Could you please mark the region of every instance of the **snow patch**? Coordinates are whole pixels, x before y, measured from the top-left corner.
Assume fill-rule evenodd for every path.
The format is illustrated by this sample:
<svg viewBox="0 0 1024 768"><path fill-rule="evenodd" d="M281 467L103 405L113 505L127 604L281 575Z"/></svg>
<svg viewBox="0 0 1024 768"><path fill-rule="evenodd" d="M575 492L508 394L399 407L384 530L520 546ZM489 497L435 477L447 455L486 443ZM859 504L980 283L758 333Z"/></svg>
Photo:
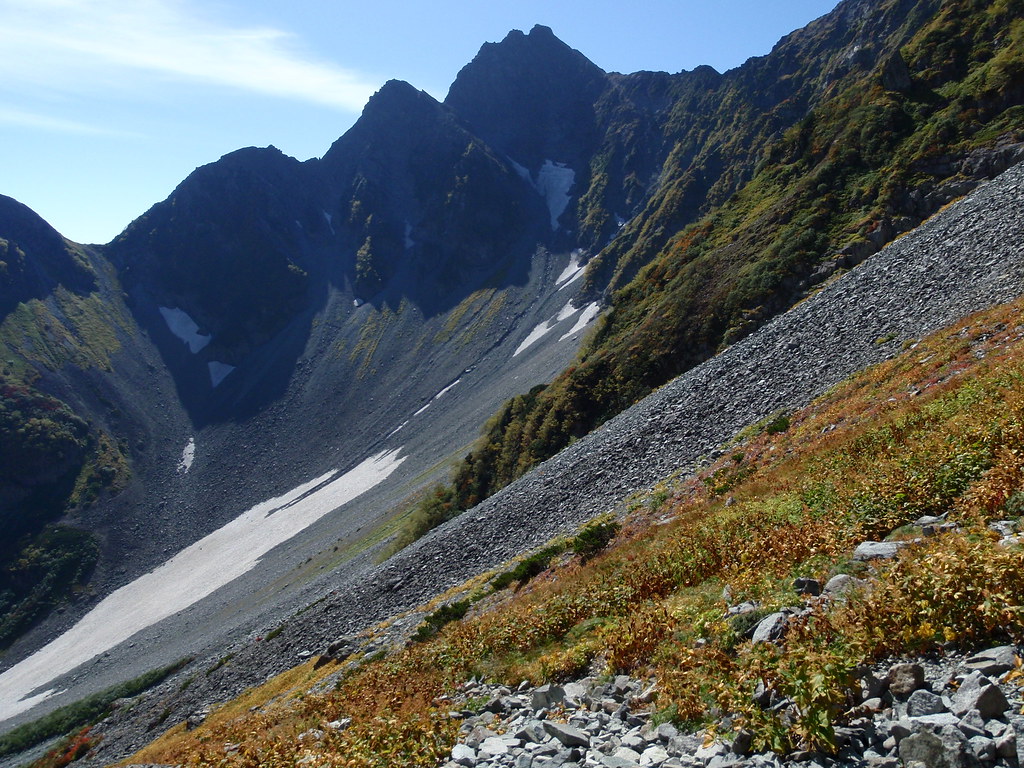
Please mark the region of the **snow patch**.
<svg viewBox="0 0 1024 768"><path fill-rule="evenodd" d="M333 221L333 216L325 210L322 210L322 213L329 227L332 234L336 234L332 221Z"/></svg>
<svg viewBox="0 0 1024 768"><path fill-rule="evenodd" d="M186 608L255 567L268 551L385 480L403 462L398 449L373 455L342 476L333 470L284 494L257 505L218 530L191 545L154 570L110 594L72 628L28 658L0 674L0 721L9 719L58 692L53 690L29 696L36 690L92 658L112 648L138 632Z"/></svg>
<svg viewBox="0 0 1024 768"><path fill-rule="evenodd" d="M389 438L396 434L404 428L409 422L409 420L406 420L396 428L387 435L385 439Z"/></svg>
<svg viewBox="0 0 1024 768"><path fill-rule="evenodd" d="M552 230L559 229L558 220L564 212L570 201L569 192L575 182L575 175L573 170L565 164L546 159L534 177L526 167L507 157L510 164L519 176L532 185L537 192L545 199L549 211Z"/></svg>
<svg viewBox="0 0 1024 768"><path fill-rule="evenodd" d="M193 354L197 353L207 346L212 340L212 336L198 333L199 327L186 312L178 308L158 307L171 333L184 342Z"/></svg>
<svg viewBox="0 0 1024 768"><path fill-rule="evenodd" d="M408 250L414 247L416 243L411 237L412 231L412 226L407 220L405 223L404 239L404 243L406 250Z"/></svg>
<svg viewBox="0 0 1024 768"><path fill-rule="evenodd" d="M517 356L546 335L555 325L549 321L543 321L532 329L525 339L523 340L513 353L513 357Z"/></svg>
<svg viewBox="0 0 1024 768"><path fill-rule="evenodd" d="M225 363L214 361L210 361L208 364L209 373L212 387L217 387L224 379L227 376L235 370L235 367Z"/></svg>
<svg viewBox="0 0 1024 768"><path fill-rule="evenodd" d="M557 163L547 159L537 174L534 186L546 200L550 215L552 230L559 229L558 220L570 202L569 192L574 183L575 177L574 171L563 163Z"/></svg>
<svg viewBox="0 0 1024 768"><path fill-rule="evenodd" d="M510 158L508 158L511 165L519 176L532 185L535 185L528 169Z"/></svg>
<svg viewBox="0 0 1024 768"><path fill-rule="evenodd" d="M571 330L560 338L559 341L563 341L579 333L599 314L600 310L599 304L595 302L586 306L583 310L580 316Z"/></svg>
<svg viewBox="0 0 1024 768"><path fill-rule="evenodd" d="M432 403L440 398L462 381L461 377L452 383L438 392L428 403L414 413L413 416L417 416L424 412Z"/></svg>
<svg viewBox="0 0 1024 768"><path fill-rule="evenodd" d="M573 315L580 310L573 307L570 301L552 318L539 324L533 328L528 336L524 339L513 353L513 357L518 355L530 346L538 341L559 324Z"/></svg>
<svg viewBox="0 0 1024 768"><path fill-rule="evenodd" d="M555 323L561 322L567 319L573 315L579 310L573 306L571 302L568 302L558 313L555 318Z"/></svg>
<svg viewBox="0 0 1024 768"><path fill-rule="evenodd" d="M190 437L182 452L181 458L177 467L178 474L187 474L194 461L195 455L195 441L194 437Z"/></svg>
<svg viewBox="0 0 1024 768"><path fill-rule="evenodd" d="M555 283L559 290L563 289L577 280L583 275L586 265L579 262L584 252L580 249L575 249L570 255L570 260L568 264L556 280Z"/></svg>

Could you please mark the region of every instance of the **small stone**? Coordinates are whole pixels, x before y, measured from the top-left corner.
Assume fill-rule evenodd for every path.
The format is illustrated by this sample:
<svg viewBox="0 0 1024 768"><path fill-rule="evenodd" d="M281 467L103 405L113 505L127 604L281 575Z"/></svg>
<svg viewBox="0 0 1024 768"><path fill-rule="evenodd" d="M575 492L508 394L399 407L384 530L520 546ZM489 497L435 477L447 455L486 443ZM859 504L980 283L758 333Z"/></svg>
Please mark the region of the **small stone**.
<svg viewBox="0 0 1024 768"><path fill-rule="evenodd" d="M638 763L640 758L640 753L628 747L621 746L613 752L613 756L626 760L629 760Z"/></svg>
<svg viewBox="0 0 1024 768"><path fill-rule="evenodd" d="M706 764L714 758L728 754L728 748L720 742L714 742L708 745L699 747L695 752L694 756L697 760Z"/></svg>
<svg viewBox="0 0 1024 768"><path fill-rule="evenodd" d="M895 558L899 551L909 545L909 542L904 541L882 542L866 541L857 546L852 556L854 560L862 561L866 561L874 559L891 559Z"/></svg>
<svg viewBox="0 0 1024 768"><path fill-rule="evenodd" d="M916 726L913 730L919 730L922 726L934 730L943 727L957 727L959 722L957 717L948 711L936 714L928 715L906 720Z"/></svg>
<svg viewBox="0 0 1024 768"><path fill-rule="evenodd" d="M642 752L648 745L648 741L638 733L631 733L624 736L621 742L623 747L631 749L637 750L639 757L639 752Z"/></svg>
<svg viewBox="0 0 1024 768"><path fill-rule="evenodd" d="M614 755L609 755L601 758L601 765L607 768L639 768L639 763L634 760L632 760Z"/></svg>
<svg viewBox="0 0 1024 768"><path fill-rule="evenodd" d="M988 528L998 533L1004 537L1009 537L1015 533L1017 524L1016 521L1010 520L1001 520L999 521L993 521L988 524Z"/></svg>
<svg viewBox="0 0 1024 768"><path fill-rule="evenodd" d="M888 675L889 690L896 699L905 700L915 691L924 687L924 671L922 665L911 663L902 663L891 666Z"/></svg>
<svg viewBox="0 0 1024 768"><path fill-rule="evenodd" d="M757 603L752 601L746 601L731 607L727 610L727 615L732 616L744 615L746 614L755 612L759 607Z"/></svg>
<svg viewBox="0 0 1024 768"><path fill-rule="evenodd" d="M585 703L588 696L589 690L587 686L577 682L572 682L567 684L563 688L565 702L572 706L579 706Z"/></svg>
<svg viewBox="0 0 1024 768"><path fill-rule="evenodd" d="M918 689L913 692L907 700L907 713L909 717L918 717L929 715L937 714L945 711L945 706L941 697L924 689Z"/></svg>
<svg viewBox="0 0 1024 768"><path fill-rule="evenodd" d="M664 743L666 743L678 737L680 734L677 728L670 723L661 723L653 732L655 737Z"/></svg>
<svg viewBox="0 0 1024 768"><path fill-rule="evenodd" d="M588 747L590 742L588 735L579 729L569 725L548 721L544 721L544 728L548 733L564 745L568 747Z"/></svg>
<svg viewBox="0 0 1024 768"><path fill-rule="evenodd" d="M748 755L751 749L753 738L753 734L749 731L745 729L740 729L735 736L732 745L732 752L738 755Z"/></svg>
<svg viewBox="0 0 1024 768"><path fill-rule="evenodd" d="M783 635L787 624L789 620L789 616L782 612L776 612L763 619L757 624L752 636L752 642L757 643L774 641L780 639Z"/></svg>
<svg viewBox="0 0 1024 768"><path fill-rule="evenodd" d="M670 758L669 754L664 748L658 745L654 745L647 748L640 756L639 762L641 766L659 766Z"/></svg>
<svg viewBox="0 0 1024 768"><path fill-rule="evenodd" d="M628 675L617 675L612 684L613 692L621 697L633 690L633 682Z"/></svg>
<svg viewBox="0 0 1024 768"><path fill-rule="evenodd" d="M996 746L993 740L984 736L975 736L968 739L968 748L975 757L984 762L994 761L996 758Z"/></svg>
<svg viewBox="0 0 1024 768"><path fill-rule="evenodd" d="M1015 733L1011 728L995 740L996 752L1000 758L1009 759L1017 757L1017 739Z"/></svg>
<svg viewBox="0 0 1024 768"><path fill-rule="evenodd" d="M969 738L977 736L989 736L984 720L977 710L971 710L962 717L958 724L958 728Z"/></svg>

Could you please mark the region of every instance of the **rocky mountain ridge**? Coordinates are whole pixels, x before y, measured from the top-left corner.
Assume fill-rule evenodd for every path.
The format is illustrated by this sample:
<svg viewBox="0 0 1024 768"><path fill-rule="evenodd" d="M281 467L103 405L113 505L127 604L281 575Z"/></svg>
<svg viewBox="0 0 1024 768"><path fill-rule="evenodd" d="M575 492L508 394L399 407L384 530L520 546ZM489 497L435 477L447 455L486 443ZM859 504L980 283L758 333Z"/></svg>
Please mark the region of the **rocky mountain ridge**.
<svg viewBox="0 0 1024 768"><path fill-rule="evenodd" d="M66 524L99 533L101 548L92 584L103 594L124 584L254 505L389 450L400 450L404 462L386 482L273 552L253 578L227 587L194 614L182 649L200 654L360 574L375 572L363 550L410 497L447 471L447 458L466 454L482 425L501 403L551 379L568 364L603 295L614 309L598 336L659 326L684 304L664 289L676 269L740 275L748 294L683 314L714 333L677 342L674 328L615 353L619 368L601 367L612 354L600 349L576 366L607 385L575 387L581 399L596 403L610 391L619 409L672 370L658 354L691 364L746 334L834 272L847 268L937 208L1020 157L1018 74L1007 64L1006 80L977 99L971 135L947 140L920 175L885 184L891 146L875 147L877 135L917 141L937 105L961 103L941 89L960 86L981 66L991 73L1010 49L991 27L1005 20L935 2L842 2L835 11L782 41L771 54L730 72L605 74L542 27L488 46L460 75L443 105L406 83L390 82L372 99L360 121L319 160L301 163L270 148L241 150L197 171L107 247L89 249L59 241L55 257L81 266L84 283L35 281L37 295L14 288L0 334L9 377L59 398L95 428L91 504L74 503ZM432 593L431 568L443 568L448 550L440 544L419 584L402 569L424 570L418 548L390 563L379 606L386 611ZM673 442L701 444L698 454L657 456L613 480L616 499L691 461L723 439L691 424ZM139 649L99 663L83 675L93 689L170 660L158 646L171 624L136 640ZM771 229L791 217L791 196L757 197L768 181L838 209L862 211L864 220L834 226L801 210L793 231ZM717 263L679 248L718 226L699 219L719 207L745 225ZM567 524L606 505L607 498L579 499L578 488L526 486ZM24 658L98 602L86 593L10 650L4 664ZM977 34L978 54L957 51L946 73L936 58L950 15ZM743 261L765 233L801 248L797 254L757 246L783 265ZM833 138L834 106L849 91L857 137ZM450 577L513 553L473 544ZM540 416L537 423L572 441L588 430L582 421L563 425ZM559 460L588 480L592 460L576 450ZM514 550L551 532L528 518L507 521L532 532ZM650 316L630 312L653 296L664 303ZM757 414L738 406L730 430ZM521 498L513 491L488 503L506 505ZM858 157L832 157L851 141ZM977 293L991 300L1000 287L986 284ZM714 292L690 286L688 295L709 298ZM585 450L604 451L599 432Z"/></svg>

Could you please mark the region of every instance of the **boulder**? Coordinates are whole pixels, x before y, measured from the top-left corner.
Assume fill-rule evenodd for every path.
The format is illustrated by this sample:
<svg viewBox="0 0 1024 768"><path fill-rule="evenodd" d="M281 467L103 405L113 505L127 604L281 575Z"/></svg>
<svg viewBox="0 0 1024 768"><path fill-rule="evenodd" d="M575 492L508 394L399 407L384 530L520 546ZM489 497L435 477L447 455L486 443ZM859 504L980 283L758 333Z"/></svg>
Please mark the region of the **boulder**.
<svg viewBox="0 0 1024 768"><path fill-rule="evenodd" d="M466 766L466 768L470 768L476 764L477 758L477 754L475 750L464 744L456 744L452 749L451 756L451 760L461 766Z"/></svg>
<svg viewBox="0 0 1024 768"><path fill-rule="evenodd" d="M783 636L789 617L786 613L780 612L776 612L766 617L759 622L755 628L753 633L752 640L755 643L776 641Z"/></svg>
<svg viewBox="0 0 1024 768"><path fill-rule="evenodd" d="M838 594L846 592L864 583L863 581L848 574L839 574L829 579L824 586L824 592L830 594Z"/></svg>
<svg viewBox="0 0 1024 768"><path fill-rule="evenodd" d="M955 726L942 726L935 731L923 729L904 738L900 741L898 750L900 758L906 766L915 761L931 768L977 768L980 764L977 758L971 751L967 739Z"/></svg>
<svg viewBox="0 0 1024 768"><path fill-rule="evenodd" d="M980 672L975 671L966 677L952 700L952 711L961 717L972 710L978 710L983 720L1002 719L1009 708L1009 704L1001 690L987 677Z"/></svg>
<svg viewBox="0 0 1024 768"><path fill-rule="evenodd" d="M659 766L668 760L670 756L666 750L659 745L651 745L641 754L639 762L641 766Z"/></svg>
<svg viewBox="0 0 1024 768"><path fill-rule="evenodd" d="M543 724L546 731L557 740L567 747L588 747L590 742L587 734L579 729L569 725L545 720Z"/></svg>
<svg viewBox="0 0 1024 768"><path fill-rule="evenodd" d="M946 711L946 707L941 697L925 689L919 689L912 692L907 700L907 715L910 717L918 717L936 714Z"/></svg>
<svg viewBox="0 0 1024 768"><path fill-rule="evenodd" d="M793 586L794 591L801 595L819 596L822 592L822 586L819 580L811 578L806 578L803 577L795 579Z"/></svg>
<svg viewBox="0 0 1024 768"><path fill-rule="evenodd" d="M964 662L964 666L971 671L977 671L987 676L998 676L1015 668L1017 656L1015 647L1006 645L993 648L980 652L969 658Z"/></svg>
<svg viewBox="0 0 1024 768"><path fill-rule="evenodd" d="M896 699L905 700L915 691L924 687L924 671L922 665L911 663L902 663L891 666L887 677L889 690Z"/></svg>
<svg viewBox="0 0 1024 768"><path fill-rule="evenodd" d="M549 708L555 705L563 703L565 699L565 691L559 686L550 684L546 684L534 689L531 699L531 705L534 710Z"/></svg>
<svg viewBox="0 0 1024 768"><path fill-rule="evenodd" d="M895 558L899 551L908 546L911 542L903 541L882 542L866 541L858 545L854 551L853 556L853 560L864 561L876 559L891 559Z"/></svg>

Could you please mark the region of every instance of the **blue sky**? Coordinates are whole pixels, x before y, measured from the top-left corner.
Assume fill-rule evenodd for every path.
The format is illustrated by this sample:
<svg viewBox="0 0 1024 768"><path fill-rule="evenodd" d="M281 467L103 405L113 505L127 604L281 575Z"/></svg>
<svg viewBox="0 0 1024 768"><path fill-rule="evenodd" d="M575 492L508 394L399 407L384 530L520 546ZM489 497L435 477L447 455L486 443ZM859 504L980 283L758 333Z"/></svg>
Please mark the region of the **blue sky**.
<svg viewBox="0 0 1024 768"><path fill-rule="evenodd" d="M837 0L643 0L638 11L621 2L553 3L548 0L436 0L432 2L315 0L0 0L0 192L25 202L69 238L81 242L108 242L138 215L163 198L194 169L240 147L273 145L300 159L320 156L354 122L367 98L388 78L401 78L441 99L460 68L471 60L483 42L500 40L512 28L528 31L536 22L550 26L557 36L608 71L663 70L673 72L708 63L723 72L769 50L780 37L831 10Z"/></svg>

